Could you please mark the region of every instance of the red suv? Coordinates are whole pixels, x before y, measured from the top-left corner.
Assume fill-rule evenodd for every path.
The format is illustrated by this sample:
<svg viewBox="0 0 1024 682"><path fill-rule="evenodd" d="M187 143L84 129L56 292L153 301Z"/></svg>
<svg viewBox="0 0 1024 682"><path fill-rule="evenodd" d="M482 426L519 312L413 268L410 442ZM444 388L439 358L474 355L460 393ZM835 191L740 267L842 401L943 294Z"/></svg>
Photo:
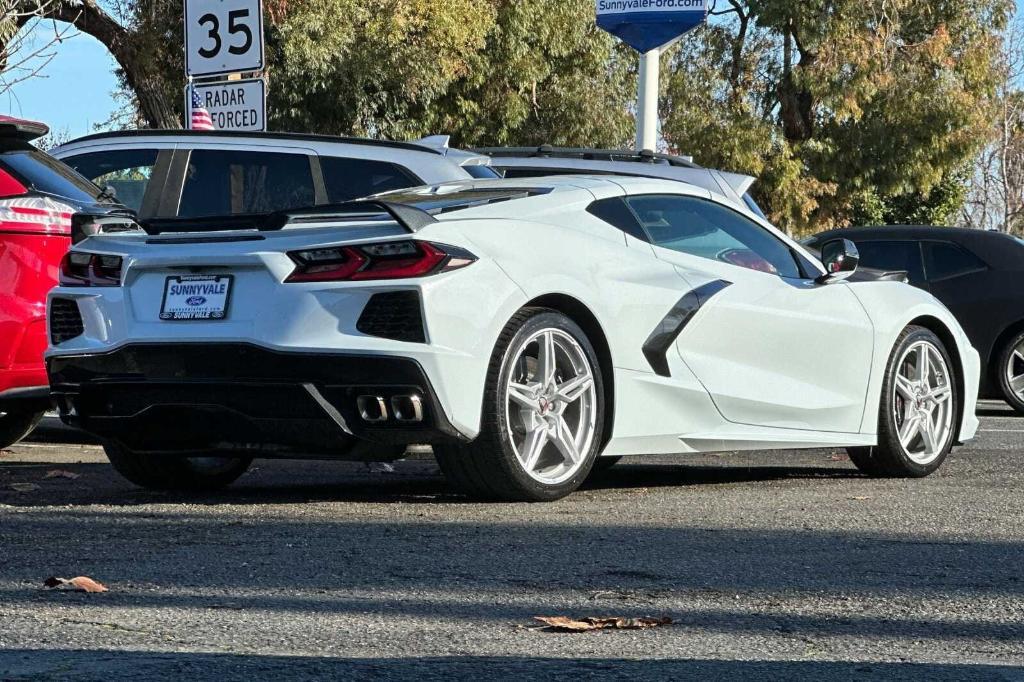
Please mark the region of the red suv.
<svg viewBox="0 0 1024 682"><path fill-rule="evenodd" d="M112 217L130 215L110 195L65 165L31 145L30 141L46 134L49 129L43 124L0 116L0 447L5 447L27 436L50 406L49 391L43 358L47 343L46 320L46 299L48 291L56 285L60 261L72 242L73 229L84 236L94 224Z"/></svg>

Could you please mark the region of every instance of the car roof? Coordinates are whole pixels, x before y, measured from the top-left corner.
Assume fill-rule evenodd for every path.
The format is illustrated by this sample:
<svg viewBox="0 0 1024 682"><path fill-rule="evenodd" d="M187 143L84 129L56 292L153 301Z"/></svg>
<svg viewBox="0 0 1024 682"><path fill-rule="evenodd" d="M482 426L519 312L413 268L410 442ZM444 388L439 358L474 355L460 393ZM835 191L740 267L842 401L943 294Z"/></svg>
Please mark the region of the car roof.
<svg viewBox="0 0 1024 682"><path fill-rule="evenodd" d="M884 226L843 228L819 233L806 241L817 246L830 239L841 238L850 239L855 242L859 240L884 241L944 241L957 243L973 252L993 267L999 269L1020 270L1024 265L1024 241L1006 233L976 229L923 225L901 225L897 226Z"/></svg>
<svg viewBox="0 0 1024 682"><path fill-rule="evenodd" d="M644 151L574 148L558 148L543 146L539 148L477 148L473 150L491 155L493 166L500 169L512 169L534 170L553 169L574 173L607 174L660 179L691 184L724 196L744 210L748 210L742 198L757 179L749 176L704 168L694 163L691 158Z"/></svg>
<svg viewBox="0 0 1024 682"><path fill-rule="evenodd" d="M273 140L321 143L334 143L372 146L407 150L441 156L446 155L443 150L423 144L317 134L280 132L212 131L195 131L176 129L142 129L136 130L103 132L79 137L60 146L63 148L85 142L108 140L129 139L136 140L148 138L175 138L214 141L219 138L234 140L245 139L264 141Z"/></svg>

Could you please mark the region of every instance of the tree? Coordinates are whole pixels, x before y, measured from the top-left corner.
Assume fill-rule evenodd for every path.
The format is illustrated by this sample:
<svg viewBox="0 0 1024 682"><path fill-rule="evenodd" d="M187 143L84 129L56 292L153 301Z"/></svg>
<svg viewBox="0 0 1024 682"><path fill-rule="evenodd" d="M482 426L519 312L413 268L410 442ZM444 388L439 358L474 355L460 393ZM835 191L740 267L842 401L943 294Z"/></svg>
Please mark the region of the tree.
<svg viewBox="0 0 1024 682"><path fill-rule="evenodd" d="M999 77L997 88L997 98L989 134L991 141L978 156L969 178L967 199L960 217L967 226L1015 233L1024 230L1024 94L1019 89L1024 73L1024 22L1018 17L1003 35L1001 55L998 63Z"/></svg>
<svg viewBox="0 0 1024 682"><path fill-rule="evenodd" d="M16 84L38 75L53 58L60 43L74 35L75 31L72 27L53 24L49 32L33 30L42 27L42 15L53 4L53 0L41 0L30 7L24 7L15 2L4 0L0 9L0 94L7 92ZM38 40L30 39L35 34Z"/></svg>
<svg viewBox="0 0 1024 682"><path fill-rule="evenodd" d="M666 58L671 69L664 112L664 134L670 144L706 163L760 176L760 197L774 220L791 231L802 232L846 224L855 216L874 215L905 223L920 213L920 202L933 202L939 209L926 217L950 214L945 201L956 196L960 172L984 144L998 83L999 29L1006 25L1014 4L1005 0L966 0L955 2L917 2L913 0L816 0L798 3L780 0L718 0L714 22Z"/></svg>

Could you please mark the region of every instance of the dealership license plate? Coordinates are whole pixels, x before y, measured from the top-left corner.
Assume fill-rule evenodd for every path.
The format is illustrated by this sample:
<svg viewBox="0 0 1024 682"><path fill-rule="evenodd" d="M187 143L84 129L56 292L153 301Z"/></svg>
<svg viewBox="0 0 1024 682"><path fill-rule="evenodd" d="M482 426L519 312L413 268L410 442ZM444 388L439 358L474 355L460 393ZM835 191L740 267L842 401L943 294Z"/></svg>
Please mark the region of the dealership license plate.
<svg viewBox="0 0 1024 682"><path fill-rule="evenodd" d="M191 276L167 277L159 319L168 321L189 320L221 320L226 318L233 282L232 275L219 275L215 276Z"/></svg>

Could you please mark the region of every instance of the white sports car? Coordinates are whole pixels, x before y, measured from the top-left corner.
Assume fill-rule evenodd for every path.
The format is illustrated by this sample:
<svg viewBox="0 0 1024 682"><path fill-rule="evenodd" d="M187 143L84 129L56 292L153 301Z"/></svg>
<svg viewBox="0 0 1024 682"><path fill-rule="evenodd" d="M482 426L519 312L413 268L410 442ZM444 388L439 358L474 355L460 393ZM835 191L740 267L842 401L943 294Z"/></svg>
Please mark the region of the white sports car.
<svg viewBox="0 0 1024 682"><path fill-rule="evenodd" d="M51 345L47 358L52 388L64 419L102 437L114 467L136 484L157 488L208 488L227 484L242 474L254 457L384 460L399 458L407 444L430 444L450 482L476 497L513 500L553 500L574 491L594 468L624 455L847 446L856 465L870 475L920 477L936 470L955 444L973 438L980 361L955 319L933 296L899 282L844 282L858 264L854 245L840 240L823 247L824 264L745 207L694 185L641 178L565 176L531 180L468 181L390 193L354 203L247 220L152 221L144 233L93 236L70 251L49 302Z"/></svg>

